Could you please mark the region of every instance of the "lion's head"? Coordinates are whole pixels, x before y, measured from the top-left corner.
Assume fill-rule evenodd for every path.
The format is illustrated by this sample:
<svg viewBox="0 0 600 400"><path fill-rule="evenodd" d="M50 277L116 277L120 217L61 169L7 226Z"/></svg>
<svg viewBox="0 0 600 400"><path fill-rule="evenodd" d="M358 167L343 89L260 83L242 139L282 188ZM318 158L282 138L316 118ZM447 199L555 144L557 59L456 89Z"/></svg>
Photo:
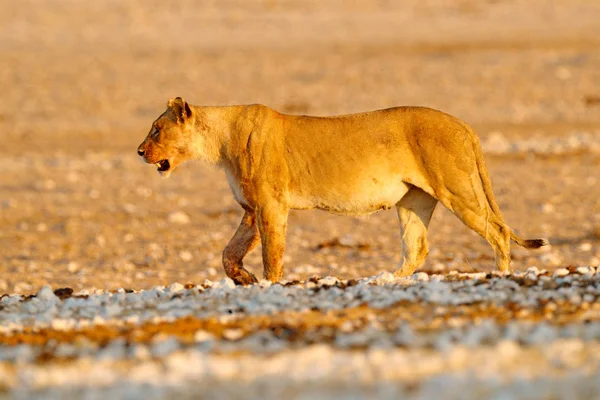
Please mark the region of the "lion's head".
<svg viewBox="0 0 600 400"><path fill-rule="evenodd" d="M158 171L163 177L168 177L175 168L184 161L196 157L192 152L194 147L189 145L193 142L195 116L189 104L179 97L168 101L167 110L157 119L153 123L147 136L137 150L138 154L148 163L152 164L156 164Z"/></svg>

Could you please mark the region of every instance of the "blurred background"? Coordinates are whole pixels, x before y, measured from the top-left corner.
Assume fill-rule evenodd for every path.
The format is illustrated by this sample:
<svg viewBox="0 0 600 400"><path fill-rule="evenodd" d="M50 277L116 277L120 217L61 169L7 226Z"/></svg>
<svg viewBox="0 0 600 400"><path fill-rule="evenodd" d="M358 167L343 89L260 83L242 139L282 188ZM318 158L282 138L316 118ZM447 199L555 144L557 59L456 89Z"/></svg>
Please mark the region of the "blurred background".
<svg viewBox="0 0 600 400"><path fill-rule="evenodd" d="M0 131L3 172L0 176L0 292L33 293L43 284L81 288L146 287L178 281L198 283L223 277L220 255L243 214L229 192L223 172L197 163L184 165L168 180L161 180L153 167L139 161L135 151L169 98L180 96L195 105L265 104L285 113L323 115L342 114L402 105L419 105L442 109L470 123L480 134L498 201L510 226L526 237L548 236L554 244L544 251L532 252L512 247L516 270L600 264L600 2L592 0L452 0L360 1L266 0L162 1L0 0ZM285 279L305 279L315 274L354 278L394 269L399 261L401 248L396 216L391 210L366 218L340 217L313 211L292 213L288 233ZM493 269L493 251L440 205L431 224L428 271L484 271ZM246 266L261 275L260 250L248 256Z"/></svg>

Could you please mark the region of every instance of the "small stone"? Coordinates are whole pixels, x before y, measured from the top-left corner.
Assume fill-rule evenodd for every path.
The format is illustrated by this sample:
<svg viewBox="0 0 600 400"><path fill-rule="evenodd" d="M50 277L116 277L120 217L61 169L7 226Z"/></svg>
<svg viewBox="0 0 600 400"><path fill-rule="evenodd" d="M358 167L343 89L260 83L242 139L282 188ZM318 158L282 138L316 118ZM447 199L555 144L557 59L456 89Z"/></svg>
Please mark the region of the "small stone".
<svg viewBox="0 0 600 400"><path fill-rule="evenodd" d="M122 311L122 307L118 304L107 304L109 305L102 306L101 311L102 316L108 319L118 316Z"/></svg>
<svg viewBox="0 0 600 400"><path fill-rule="evenodd" d="M175 211L177 212L173 212L168 215L168 221L171 223L180 225L184 225L189 224L191 220L189 216L185 213L181 211Z"/></svg>
<svg viewBox="0 0 600 400"><path fill-rule="evenodd" d="M152 355L148 348L148 346L139 344L135 345L134 345L130 351L131 356L135 359L140 360L146 360L150 359Z"/></svg>
<svg viewBox="0 0 600 400"><path fill-rule="evenodd" d="M492 131L482 142L482 146L485 152L498 153L506 153L510 151L511 145L510 141L506 137L502 132L498 131Z"/></svg>
<svg viewBox="0 0 600 400"><path fill-rule="evenodd" d="M79 269L79 265L75 262L72 261L68 263L67 268L68 272L73 273L77 272Z"/></svg>
<svg viewBox="0 0 600 400"><path fill-rule="evenodd" d="M563 277L568 275L569 274L569 270L565 268L560 268L556 270L555 270L553 274L554 277Z"/></svg>
<svg viewBox="0 0 600 400"><path fill-rule="evenodd" d="M60 318L56 318L51 321L52 330L53 329L59 331L66 331L73 328L73 324L72 320L69 320Z"/></svg>
<svg viewBox="0 0 600 400"><path fill-rule="evenodd" d="M190 251L184 250L185 251L181 251L179 254L180 259L185 262L189 262L193 260L193 255Z"/></svg>
<svg viewBox="0 0 600 400"><path fill-rule="evenodd" d="M381 273L374 277L373 282L379 285L382 285L388 283L395 282L396 278L393 273L389 272L386 271Z"/></svg>
<svg viewBox="0 0 600 400"><path fill-rule="evenodd" d="M272 282L268 280L264 279L261 279L258 283L260 287L270 287L272 284Z"/></svg>
<svg viewBox="0 0 600 400"><path fill-rule="evenodd" d="M60 288L54 291L55 296L56 296L62 300L66 299L72 296L73 290L74 289L66 287L64 288Z"/></svg>
<svg viewBox="0 0 600 400"><path fill-rule="evenodd" d="M225 329L222 334L225 339L234 341L239 339L243 337L244 333L245 332L241 329L237 329L233 328L235 329Z"/></svg>
<svg viewBox="0 0 600 400"><path fill-rule="evenodd" d="M339 282L339 280L335 277L331 276L327 276L327 277L319 279L317 283L319 287L320 286L333 286Z"/></svg>
<svg viewBox="0 0 600 400"><path fill-rule="evenodd" d="M555 206L550 203L543 203L541 207L541 211L546 214L550 214L555 212Z"/></svg>
<svg viewBox="0 0 600 400"><path fill-rule="evenodd" d="M161 259L165 256L165 252L164 251L160 245L156 243L150 243L148 246L148 254L149 254L148 258L148 263L152 263L153 260L157 260Z"/></svg>
<svg viewBox="0 0 600 400"><path fill-rule="evenodd" d="M195 332L194 337L194 342L198 343L202 343L211 341L215 340L215 336L211 333L204 330L199 330Z"/></svg>
<svg viewBox="0 0 600 400"><path fill-rule="evenodd" d="M435 273L441 273L445 270L445 266L443 263L437 262L436 264L435 262L431 268L431 271Z"/></svg>
<svg viewBox="0 0 600 400"><path fill-rule="evenodd" d="M548 252L550 253L546 253L539 256L539 260L545 265L556 266L560 265L562 261L560 257L556 254L552 252Z"/></svg>
<svg viewBox="0 0 600 400"><path fill-rule="evenodd" d="M235 282L231 279L227 277L225 278L224 278L220 281L212 285L212 288L224 288L233 289L236 287Z"/></svg>
<svg viewBox="0 0 600 400"><path fill-rule="evenodd" d="M36 299L37 298L43 301L51 301L58 300L58 298L54 293L52 289L49 285L45 285L40 289L36 295Z"/></svg>
<svg viewBox="0 0 600 400"><path fill-rule="evenodd" d="M343 246L349 247L353 247L357 245L357 242L355 238L350 234L347 234L345 235L339 239L339 243Z"/></svg>
<svg viewBox="0 0 600 400"><path fill-rule="evenodd" d="M317 287L316 283L315 283L311 281L307 281L305 284L305 288L308 289L313 289Z"/></svg>
<svg viewBox="0 0 600 400"><path fill-rule="evenodd" d="M184 286L180 283L179 282L175 282L168 286L168 290L172 293L176 293L181 291L184 290Z"/></svg>
<svg viewBox="0 0 600 400"><path fill-rule="evenodd" d="M106 238L102 235L98 235L96 238L96 242L100 247L104 247L106 244Z"/></svg>
<svg viewBox="0 0 600 400"><path fill-rule="evenodd" d="M583 296L583 299L585 302L592 303L595 301L595 296L591 294L588 293Z"/></svg>
<svg viewBox="0 0 600 400"><path fill-rule="evenodd" d="M135 214L137 211L137 206L131 203L127 203L123 205L123 207L124 211L128 214Z"/></svg>
<svg viewBox="0 0 600 400"><path fill-rule="evenodd" d="M429 276L427 273L423 272L418 272L412 275L412 279L418 281L425 282L429 281Z"/></svg>
<svg viewBox="0 0 600 400"><path fill-rule="evenodd" d="M594 269L588 266L580 266L582 267L577 267L576 272L582 275L589 273L593 274L594 273Z"/></svg>
<svg viewBox="0 0 600 400"><path fill-rule="evenodd" d="M354 330L354 324L352 320L346 320L340 325L339 330L342 332L346 333L350 332Z"/></svg>
<svg viewBox="0 0 600 400"><path fill-rule="evenodd" d="M518 345L516 341L508 339L501 339L496 346L497 354L503 359L510 359L519 354L520 350L520 346Z"/></svg>
<svg viewBox="0 0 600 400"><path fill-rule="evenodd" d="M578 247L579 250L584 252L588 252L592 250L592 244L588 242L582 242Z"/></svg>

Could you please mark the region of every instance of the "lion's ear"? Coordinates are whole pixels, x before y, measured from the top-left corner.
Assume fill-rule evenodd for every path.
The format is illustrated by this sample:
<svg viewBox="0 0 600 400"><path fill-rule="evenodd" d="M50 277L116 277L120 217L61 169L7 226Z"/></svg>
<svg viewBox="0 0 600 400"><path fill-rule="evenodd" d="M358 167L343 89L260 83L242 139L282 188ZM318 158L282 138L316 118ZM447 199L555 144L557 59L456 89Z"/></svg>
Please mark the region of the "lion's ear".
<svg viewBox="0 0 600 400"><path fill-rule="evenodd" d="M171 109L177 118L177 119L182 121L182 122L186 120L192 116L192 111L188 103L180 97L176 97L178 98L168 100L167 107Z"/></svg>

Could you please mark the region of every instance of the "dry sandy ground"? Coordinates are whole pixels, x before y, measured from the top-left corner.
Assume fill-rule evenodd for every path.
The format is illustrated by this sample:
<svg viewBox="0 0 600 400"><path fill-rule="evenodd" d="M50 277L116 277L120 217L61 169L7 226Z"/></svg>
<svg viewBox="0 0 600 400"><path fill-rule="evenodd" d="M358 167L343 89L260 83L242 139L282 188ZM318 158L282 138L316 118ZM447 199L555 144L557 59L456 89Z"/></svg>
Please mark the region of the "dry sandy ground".
<svg viewBox="0 0 600 400"><path fill-rule="evenodd" d="M2 144L0 187L0 293L35 293L44 284L78 290L134 288L222 279L220 253L237 226L242 213L229 192L223 172L197 164L183 165L169 180L161 180L153 167L142 164L134 151L170 97L181 96L195 105L263 103L284 112L322 115L341 114L402 105L424 105L449 112L472 124L481 136L497 199L509 224L524 237L549 237L552 247L536 253L513 247L514 269L600 265L600 3L592 0L554 1L497 0L317 1L308 0L128 1L27 0L18 2L2 0L0 4L0 136ZM390 211L359 219L306 211L291 213L284 279L306 279L313 275L335 275L347 280L393 270L401 257L397 217ZM490 271L494 265L492 249L440 205L431 224L428 271ZM260 275L260 251L249 255L246 265Z"/></svg>
<svg viewBox="0 0 600 400"><path fill-rule="evenodd" d="M282 111L323 115L355 112L398 105L424 105L445 110L471 123L484 140L492 136L511 143L520 139L558 137L566 140L582 132L598 142L600 133L600 5L593 1L536 2L524 1L359 1L355 2L281 1L248 2L240 1L179 2L176 8L164 2L111 1L94 4L76 1L0 3L0 52L2 56L0 114L4 172L0 178L1 262L0 291L32 292L44 284L82 288L146 287L175 281L196 282L221 276L220 253L236 227L242 212L230 195L222 172L198 164L186 165L167 181L160 180L153 168L138 162L135 150L168 98L180 95L194 104L232 104L262 102ZM599 154L585 145L558 155L536 155L529 151L487 156L498 200L509 224L524 236L548 236L553 243L550 257L514 248L514 267L599 264L598 231L600 225ZM390 210L361 220L315 212L293 212L290 223L286 279L331 274L352 278L394 269L401 256L396 216ZM435 213L430 236L432 252L427 269L489 270L492 266L492 250L441 206ZM338 237L351 246L315 250L320 244ZM248 258L249 268L260 272L259 251ZM169 213L186 213L181 226L169 221Z"/></svg>

